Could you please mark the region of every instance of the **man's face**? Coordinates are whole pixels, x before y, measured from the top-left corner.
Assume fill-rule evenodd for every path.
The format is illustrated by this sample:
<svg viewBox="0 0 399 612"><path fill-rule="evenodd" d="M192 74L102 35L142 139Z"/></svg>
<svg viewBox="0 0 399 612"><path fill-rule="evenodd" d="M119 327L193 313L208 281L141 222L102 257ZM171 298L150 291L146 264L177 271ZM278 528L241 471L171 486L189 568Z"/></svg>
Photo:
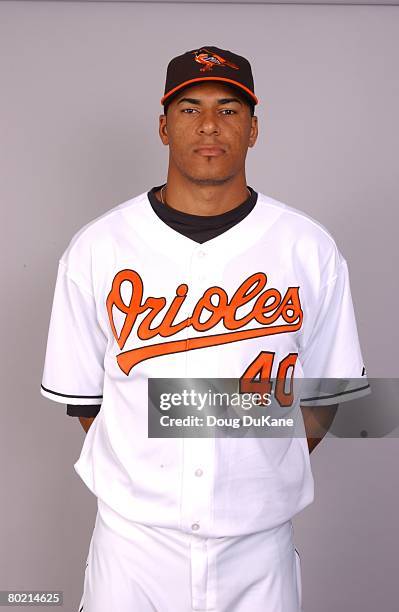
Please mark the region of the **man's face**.
<svg viewBox="0 0 399 612"><path fill-rule="evenodd" d="M174 169L196 184L209 185L223 184L241 172L244 173L247 150L255 144L258 132L257 127L257 117L252 117L248 105L237 89L219 82L206 81L183 89L176 94L170 103L166 115L160 115L159 131L162 143L169 146L169 164L176 167ZM209 151L201 153L198 149L205 146L221 147L223 151L219 154L210 156Z"/></svg>

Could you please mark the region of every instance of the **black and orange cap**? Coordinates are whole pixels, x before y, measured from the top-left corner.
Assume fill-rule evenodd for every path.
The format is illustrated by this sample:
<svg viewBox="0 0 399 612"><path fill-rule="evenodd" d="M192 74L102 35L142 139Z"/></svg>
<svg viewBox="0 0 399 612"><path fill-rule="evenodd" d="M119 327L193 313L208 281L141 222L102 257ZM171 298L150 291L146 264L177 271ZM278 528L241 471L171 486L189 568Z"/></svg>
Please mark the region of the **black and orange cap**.
<svg viewBox="0 0 399 612"><path fill-rule="evenodd" d="M251 66L247 59L230 51L213 46L206 45L197 49L188 51L183 54L172 59L168 64L164 94L161 100L161 105L168 103L179 90L197 82L214 80L224 82L239 89L252 105L258 104L258 99L254 92L254 83Z"/></svg>

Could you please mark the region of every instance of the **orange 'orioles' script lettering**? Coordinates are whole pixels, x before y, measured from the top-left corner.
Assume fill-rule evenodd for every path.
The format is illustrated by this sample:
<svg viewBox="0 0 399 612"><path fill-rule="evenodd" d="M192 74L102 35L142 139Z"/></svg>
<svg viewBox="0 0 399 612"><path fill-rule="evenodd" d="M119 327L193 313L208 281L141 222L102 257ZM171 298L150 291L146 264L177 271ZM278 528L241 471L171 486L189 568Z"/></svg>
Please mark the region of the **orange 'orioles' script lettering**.
<svg viewBox="0 0 399 612"><path fill-rule="evenodd" d="M117 357L118 366L127 376L136 364L153 357L207 347L216 346L258 337L297 331L301 328L303 315L299 297L299 287L289 287L283 297L277 289L271 288L264 290L267 283L267 275L262 272L257 272L245 279L232 296L230 300L225 290L217 286L212 286L206 290L196 304L190 317L178 322L174 322L189 291L188 285L183 283L177 287L175 296L169 306L166 297L148 297L143 300L144 288L140 275L135 270L125 269L118 272L113 279L112 287L106 301L107 311L112 331L119 347L123 348L135 325L139 316L144 314L137 326L137 337L144 341L157 337L170 338L188 326L199 332L209 332L222 320L226 332L182 339L163 341L136 348L120 353ZM118 336L113 317L113 306L126 316ZM130 283L132 291L129 303L124 303L121 293L121 285L124 281ZM251 312L240 318L237 311L241 306L253 301ZM153 319L163 311L162 321L157 325L151 326ZM255 320L260 327L248 329L241 329L246 325ZM272 325L281 316L284 323ZM201 321L206 312L209 316L206 321Z"/></svg>

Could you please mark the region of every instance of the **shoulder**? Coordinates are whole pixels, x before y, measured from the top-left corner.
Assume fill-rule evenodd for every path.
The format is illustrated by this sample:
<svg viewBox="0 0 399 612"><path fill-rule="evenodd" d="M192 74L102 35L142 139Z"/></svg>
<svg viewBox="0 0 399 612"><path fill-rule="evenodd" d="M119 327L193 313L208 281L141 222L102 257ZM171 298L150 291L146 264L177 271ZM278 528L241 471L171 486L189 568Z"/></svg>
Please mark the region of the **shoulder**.
<svg viewBox="0 0 399 612"><path fill-rule="evenodd" d="M101 215L93 219L80 228L72 237L60 257L59 260L65 267L72 278L80 282L84 285L89 282L90 272L93 261L105 259L112 249L112 246L118 238L118 232L122 232L125 225L125 215L131 210L137 207L137 210L146 197L147 191L146 191L111 208Z"/></svg>
<svg viewBox="0 0 399 612"><path fill-rule="evenodd" d="M88 246L93 246L100 242L105 238L110 235L110 230L117 228L120 221L125 211L137 205L138 206L145 196L147 192L143 193L119 204L110 209L101 215L90 221L79 229L72 237L61 258L66 264L72 252L76 252L82 249L87 249Z"/></svg>
<svg viewBox="0 0 399 612"><path fill-rule="evenodd" d="M335 241L331 233L322 223L303 211L265 194L258 193L259 201L264 208L266 214L270 210L274 209L280 213L281 219L287 229L304 232L309 237L313 236L322 242L336 247Z"/></svg>
<svg viewBox="0 0 399 612"><path fill-rule="evenodd" d="M139 195L114 206L98 217L88 222L73 235L67 247L60 258L66 263L70 262L71 257L82 253L103 243L103 241L112 236L118 228L126 212L136 207L138 208L143 201L147 193L146 191Z"/></svg>
<svg viewBox="0 0 399 612"><path fill-rule="evenodd" d="M341 265L345 260L334 237L328 228L312 216L297 208L265 194L261 193L258 195L261 208L266 219L272 213L274 220L270 230L282 244L287 256L298 261L307 262L308 268L317 270L319 275L324 278L327 282L337 276Z"/></svg>

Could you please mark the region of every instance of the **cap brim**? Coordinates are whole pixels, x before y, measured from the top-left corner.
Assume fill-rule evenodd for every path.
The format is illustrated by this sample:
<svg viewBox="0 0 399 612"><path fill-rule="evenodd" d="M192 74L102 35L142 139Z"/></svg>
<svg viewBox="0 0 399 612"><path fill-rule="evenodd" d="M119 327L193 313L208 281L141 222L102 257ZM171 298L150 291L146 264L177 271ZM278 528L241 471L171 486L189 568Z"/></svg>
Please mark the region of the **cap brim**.
<svg viewBox="0 0 399 612"><path fill-rule="evenodd" d="M242 90L250 99L255 105L258 104L258 99L252 91L240 83L231 79L220 77L201 77L199 78L191 79L180 84L176 87L171 90L161 98L161 105L164 105L165 102L178 91L183 88L193 83L202 82L207 80L210 81L219 81L226 82Z"/></svg>

